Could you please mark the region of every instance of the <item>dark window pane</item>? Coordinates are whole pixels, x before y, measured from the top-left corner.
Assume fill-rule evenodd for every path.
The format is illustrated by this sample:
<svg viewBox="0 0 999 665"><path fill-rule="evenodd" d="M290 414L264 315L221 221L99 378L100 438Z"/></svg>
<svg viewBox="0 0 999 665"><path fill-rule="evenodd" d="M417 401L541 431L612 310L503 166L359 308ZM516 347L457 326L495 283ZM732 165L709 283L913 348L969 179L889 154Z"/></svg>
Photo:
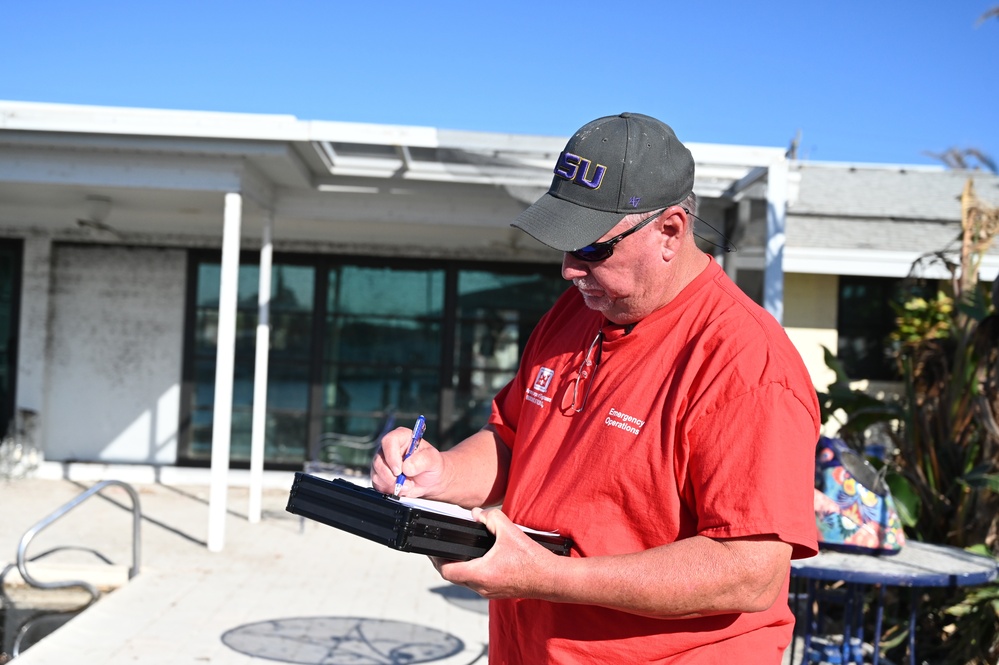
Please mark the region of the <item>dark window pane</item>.
<svg viewBox="0 0 999 665"><path fill-rule="evenodd" d="M901 303L905 298L919 295L927 298L936 292L938 286L935 281L917 283L904 279L855 276L840 276L839 281L839 297L837 317L838 343L837 356L850 379L885 380L892 381L898 379L897 368L890 354L889 336L896 328L896 315L891 303Z"/></svg>
<svg viewBox="0 0 999 665"><path fill-rule="evenodd" d="M567 286L556 266L506 267L472 270L415 261L404 265L374 265L369 262L331 262L330 257L298 257L292 262L277 262L273 269L265 458L267 465L299 465L322 434L332 432L368 438L380 430L390 409L397 425L410 426L419 413L427 417L427 438L446 448L484 424L493 395L513 376L529 334L541 316ZM210 460L218 319L219 261L203 260L195 264L196 280L192 315L193 337L189 399L185 414L190 423L182 448L186 460ZM249 459L257 321L257 265L240 265L231 460L240 464Z"/></svg>
<svg viewBox="0 0 999 665"><path fill-rule="evenodd" d="M194 361L193 391L191 397L191 440L188 452L188 457L195 460L210 460L213 414L215 365L214 355L209 358L199 358Z"/></svg>
<svg viewBox="0 0 999 665"><path fill-rule="evenodd" d="M837 355L850 379L891 380L894 376L893 367L885 352L887 338L894 326L894 313L889 303L900 280L891 278L881 278L842 276L840 280L838 315L838 348Z"/></svg>
<svg viewBox="0 0 999 665"><path fill-rule="evenodd" d="M196 298L196 307L208 307L217 310L219 301L219 289L221 277L221 267L219 263L201 263L198 267L197 275Z"/></svg>
<svg viewBox="0 0 999 665"><path fill-rule="evenodd" d="M312 313L298 313L276 312L271 315L270 349L271 359L285 362L293 359L308 362L310 357L312 336Z"/></svg>
<svg viewBox="0 0 999 665"><path fill-rule="evenodd" d="M505 308L543 314L553 304L555 299L568 288L568 284L557 271L547 271L543 274L505 274L483 271L464 270L459 273L458 285L459 309L465 315L477 308L486 309Z"/></svg>
<svg viewBox="0 0 999 665"><path fill-rule="evenodd" d="M514 376L524 347L537 321L567 287L567 283L555 272L548 274L506 274L469 270L458 273L458 309L453 384L456 392L451 432L453 441L458 441L480 429L488 418L492 397Z"/></svg>
<svg viewBox="0 0 999 665"><path fill-rule="evenodd" d="M439 372L437 368L422 370L402 367L395 371L386 371L382 368L367 366L329 366L324 381L325 410L323 424L326 431L356 435L368 434L373 420L388 406L400 413L423 413L429 419L434 419L438 408L439 390ZM335 381L331 378L335 370L336 374Z"/></svg>
<svg viewBox="0 0 999 665"><path fill-rule="evenodd" d="M372 434L385 410L392 409L399 416L401 425L407 418L423 413L428 419L428 437L435 436L439 396L445 273L443 269L412 269L343 265L329 270L321 395L323 412L319 415L322 431L362 436Z"/></svg>
<svg viewBox="0 0 999 665"><path fill-rule="evenodd" d="M327 352L329 357L351 363L360 363L393 367L401 365L438 365L440 356L440 337L441 319L414 319L362 317L333 317L327 329Z"/></svg>
<svg viewBox="0 0 999 665"><path fill-rule="evenodd" d="M433 315L439 318L443 310L444 270L407 270L382 267L347 266L333 269L330 274L328 311L343 314L368 314L399 318L413 318Z"/></svg>
<svg viewBox="0 0 999 665"><path fill-rule="evenodd" d="M310 315L313 310L315 283L315 269L307 266L276 265L273 270L270 307L272 312L298 312ZM257 292L255 287L253 293L255 298Z"/></svg>
<svg viewBox="0 0 999 665"><path fill-rule="evenodd" d="M18 320L21 262L21 243L14 241L0 241L0 436L7 433L13 422L15 415L15 388Z"/></svg>
<svg viewBox="0 0 999 665"><path fill-rule="evenodd" d="M270 359L268 375L268 401L265 443L265 461L278 464L300 463L303 458L307 439L313 309L315 286L315 267L276 264L272 269L270 316ZM218 322L218 296L221 272L218 262L203 262L198 265L194 319L194 355L191 400L191 434L186 456L193 461L210 459L213 414ZM241 264L239 269L230 460L236 463L248 462L250 455L258 309L259 266Z"/></svg>

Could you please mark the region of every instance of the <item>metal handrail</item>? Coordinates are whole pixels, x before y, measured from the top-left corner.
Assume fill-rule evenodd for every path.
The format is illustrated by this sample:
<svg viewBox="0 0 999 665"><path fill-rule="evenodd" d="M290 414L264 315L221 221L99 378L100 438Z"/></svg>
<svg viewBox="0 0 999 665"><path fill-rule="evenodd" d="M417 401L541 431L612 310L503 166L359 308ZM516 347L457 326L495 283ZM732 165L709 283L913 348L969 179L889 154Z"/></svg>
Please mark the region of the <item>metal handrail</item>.
<svg viewBox="0 0 999 665"><path fill-rule="evenodd" d="M87 591L95 601L100 595L100 591L90 583L80 580L74 580L59 582L42 582L32 577L28 572L26 566L26 552L29 544L36 535L84 501L109 486L115 485L123 487L128 493L132 501L133 527L132 564L128 576L130 580L139 572L141 512L138 493L128 484L118 480L105 480L94 485L41 520L29 529L22 537L18 546L17 557L17 568L24 582L36 588L49 589L79 587Z"/></svg>

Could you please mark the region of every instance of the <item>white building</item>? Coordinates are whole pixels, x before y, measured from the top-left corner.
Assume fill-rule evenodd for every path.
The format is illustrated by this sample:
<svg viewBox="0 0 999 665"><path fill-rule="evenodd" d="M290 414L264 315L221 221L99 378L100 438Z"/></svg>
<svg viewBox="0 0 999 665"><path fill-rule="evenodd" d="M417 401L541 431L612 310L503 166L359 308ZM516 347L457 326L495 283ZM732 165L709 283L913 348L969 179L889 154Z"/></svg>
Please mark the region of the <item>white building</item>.
<svg viewBox="0 0 999 665"><path fill-rule="evenodd" d="M546 189L565 138L302 120L290 117L0 102L0 325L7 348L0 361L0 420L20 410L37 413L34 437L46 460L177 466L247 466L256 441L269 468L299 468L311 443L327 430L369 434L389 408L404 422L426 412L430 439L448 446L479 425L492 393L510 377L532 324L562 288L558 256L508 223ZM788 161L783 148L693 144L702 217L731 238L740 250L718 257L742 287L782 319L821 389L829 382L821 346L837 349L843 328L862 320L856 312L838 312L839 302L888 292L919 254L944 248L959 231L961 188L971 175L982 198L999 202L999 177L924 167L857 165ZM698 235L721 244L713 229L699 226ZM997 262L985 266L982 277L994 279Z"/></svg>

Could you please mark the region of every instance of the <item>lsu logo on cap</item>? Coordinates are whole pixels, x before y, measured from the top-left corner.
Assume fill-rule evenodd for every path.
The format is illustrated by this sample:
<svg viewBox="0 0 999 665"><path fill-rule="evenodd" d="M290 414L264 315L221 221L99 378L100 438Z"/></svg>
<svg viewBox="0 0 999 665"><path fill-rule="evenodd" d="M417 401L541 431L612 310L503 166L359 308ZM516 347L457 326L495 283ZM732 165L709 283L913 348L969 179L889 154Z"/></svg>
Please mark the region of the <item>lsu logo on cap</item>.
<svg viewBox="0 0 999 665"><path fill-rule="evenodd" d="M579 185L592 189L598 189L606 172L606 166L599 164L594 164L592 161L564 150L560 155L554 170L555 175ZM589 173L593 166L593 173Z"/></svg>
<svg viewBox="0 0 999 665"><path fill-rule="evenodd" d="M554 372L553 370L542 366L539 370L534 382L533 388L540 393L546 393L550 385Z"/></svg>

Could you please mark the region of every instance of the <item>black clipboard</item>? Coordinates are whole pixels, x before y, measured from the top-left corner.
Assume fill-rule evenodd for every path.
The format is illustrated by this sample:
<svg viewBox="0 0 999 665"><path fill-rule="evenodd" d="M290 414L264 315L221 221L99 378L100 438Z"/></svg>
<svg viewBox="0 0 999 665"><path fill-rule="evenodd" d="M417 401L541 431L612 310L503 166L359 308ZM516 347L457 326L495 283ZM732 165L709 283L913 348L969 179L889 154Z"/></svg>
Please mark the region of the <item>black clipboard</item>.
<svg viewBox="0 0 999 665"><path fill-rule="evenodd" d="M362 487L341 479L331 480L296 471L286 510L291 513L331 526L397 550L441 557L453 560L468 560L482 556L495 543L495 538L482 523L406 505L395 498L369 487ZM525 530L525 534L554 553L565 556L569 555L572 545L571 538Z"/></svg>

